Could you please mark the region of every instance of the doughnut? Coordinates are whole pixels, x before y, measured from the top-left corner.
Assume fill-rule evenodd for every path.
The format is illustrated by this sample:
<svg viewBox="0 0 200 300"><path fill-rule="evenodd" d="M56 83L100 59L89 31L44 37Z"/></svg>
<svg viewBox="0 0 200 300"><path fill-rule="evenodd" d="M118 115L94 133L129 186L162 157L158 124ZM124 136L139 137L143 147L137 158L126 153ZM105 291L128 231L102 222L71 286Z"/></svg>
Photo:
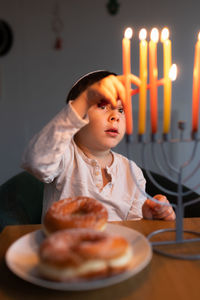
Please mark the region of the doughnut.
<svg viewBox="0 0 200 300"><path fill-rule="evenodd" d="M85 228L80 228L78 229L68 229L55 232L48 237L41 243L38 254L39 258L39 264L38 266L40 275L44 278L56 281L64 282L71 281L89 280L106 277L126 271L130 268L132 259L133 257L132 248L126 239L120 236L115 235L111 235L107 233Z"/></svg>
<svg viewBox="0 0 200 300"><path fill-rule="evenodd" d="M54 232L60 230L74 228L89 228L103 231L106 225L108 217L108 213L106 209L100 202L95 199L87 197L78 197L74 199L70 198L66 198L53 203L51 207L48 210L44 218L43 223L43 230L46 235L52 234Z"/></svg>

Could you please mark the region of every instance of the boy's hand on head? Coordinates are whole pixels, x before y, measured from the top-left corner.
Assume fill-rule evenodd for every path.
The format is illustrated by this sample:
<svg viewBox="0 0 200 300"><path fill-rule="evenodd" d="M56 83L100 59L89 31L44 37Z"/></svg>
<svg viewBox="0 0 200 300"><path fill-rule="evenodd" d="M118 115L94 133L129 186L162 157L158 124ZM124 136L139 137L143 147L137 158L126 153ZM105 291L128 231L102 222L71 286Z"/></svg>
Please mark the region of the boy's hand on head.
<svg viewBox="0 0 200 300"><path fill-rule="evenodd" d="M126 98L125 87L125 77L124 75L120 75L116 76L114 75L110 75L106 77L89 86L83 93L85 93L88 104L88 107L98 103L103 100L108 102L109 103L115 108L117 104L117 100L121 100L122 104L125 105ZM134 75L130 73L129 78L131 83L135 83L137 80L139 85L140 83L140 79Z"/></svg>
<svg viewBox="0 0 200 300"><path fill-rule="evenodd" d="M150 199L147 199L144 203L142 209L143 217L146 219L162 219L168 221L177 219L176 218L176 216L172 207L171 206L163 205L161 204L164 203L170 203L164 195L156 195L152 198L154 198L160 202L160 204L155 202Z"/></svg>
<svg viewBox="0 0 200 300"><path fill-rule="evenodd" d="M118 106L117 105L117 100L121 100L123 107L125 104L126 99L125 86L125 77L124 75L120 75L116 76L114 75L110 75L98 81L91 85L84 91L73 101L72 102L72 106L74 107L81 117L84 117L87 113L89 108L93 105L100 103L101 101L105 101L109 103L114 107ZM129 75L130 81L130 82L136 84L137 80L138 82L138 86L140 83L140 79L135 76L136 75L131 74Z"/></svg>
<svg viewBox="0 0 200 300"><path fill-rule="evenodd" d="M110 75L88 87L85 92L87 101L88 103L88 107L92 106L92 105L100 103L102 100L107 102L111 104L115 108L117 104L117 100L121 100L123 105L125 102L125 90L121 76Z"/></svg>

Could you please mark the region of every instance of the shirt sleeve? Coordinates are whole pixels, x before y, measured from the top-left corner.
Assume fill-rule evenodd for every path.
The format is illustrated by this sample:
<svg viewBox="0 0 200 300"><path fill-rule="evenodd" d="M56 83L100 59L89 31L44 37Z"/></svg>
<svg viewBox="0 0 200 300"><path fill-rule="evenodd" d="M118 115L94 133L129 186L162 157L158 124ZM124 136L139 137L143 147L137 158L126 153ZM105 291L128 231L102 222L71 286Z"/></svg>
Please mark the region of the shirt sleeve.
<svg viewBox="0 0 200 300"><path fill-rule="evenodd" d="M133 181L136 186L136 188L135 192L133 196L134 199L133 200L132 205L127 216L127 220L129 220L134 219L134 220L143 218L142 211L142 207L146 199L145 193L146 181L142 172L142 171L134 162L130 161L131 169L132 173Z"/></svg>
<svg viewBox="0 0 200 300"><path fill-rule="evenodd" d="M73 108L70 102L69 104L60 111L40 132L33 137L25 150L24 154L23 154L21 167L31 173L35 176L40 180L44 182L49 183L53 181L62 171L64 167L64 155L74 135L84 126L88 123L88 119L82 119L78 114ZM69 153L70 156L70 150Z"/></svg>

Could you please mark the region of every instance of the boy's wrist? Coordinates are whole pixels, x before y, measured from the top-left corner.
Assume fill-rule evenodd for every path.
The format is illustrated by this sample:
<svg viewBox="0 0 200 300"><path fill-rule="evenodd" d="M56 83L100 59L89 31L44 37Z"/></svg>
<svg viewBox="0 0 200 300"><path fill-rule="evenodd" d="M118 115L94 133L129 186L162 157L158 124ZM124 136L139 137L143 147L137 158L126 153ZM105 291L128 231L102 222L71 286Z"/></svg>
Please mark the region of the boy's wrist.
<svg viewBox="0 0 200 300"><path fill-rule="evenodd" d="M79 95L76 99L71 102L71 104L76 111L82 119L83 118L84 118L87 113L89 108L90 108L90 107L89 103L88 105L87 92L85 91Z"/></svg>

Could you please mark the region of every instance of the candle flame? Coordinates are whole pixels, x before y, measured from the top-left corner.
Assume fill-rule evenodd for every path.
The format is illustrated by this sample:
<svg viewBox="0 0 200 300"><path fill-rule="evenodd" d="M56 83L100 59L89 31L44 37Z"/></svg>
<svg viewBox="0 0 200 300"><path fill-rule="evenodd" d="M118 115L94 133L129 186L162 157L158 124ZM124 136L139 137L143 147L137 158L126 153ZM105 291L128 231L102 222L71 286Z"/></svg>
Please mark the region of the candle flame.
<svg viewBox="0 0 200 300"><path fill-rule="evenodd" d="M133 32L131 28L129 26L125 31L124 36L125 38L130 39L132 38Z"/></svg>
<svg viewBox="0 0 200 300"><path fill-rule="evenodd" d="M200 42L200 31L198 34L198 39Z"/></svg>
<svg viewBox="0 0 200 300"><path fill-rule="evenodd" d="M140 30L139 35L139 39L141 40L145 40L147 36L147 32L145 28L144 28Z"/></svg>
<svg viewBox="0 0 200 300"><path fill-rule="evenodd" d="M167 40L169 37L169 32L168 28L165 27L165 29L164 27L161 33L161 40L162 42Z"/></svg>
<svg viewBox="0 0 200 300"><path fill-rule="evenodd" d="M172 65L169 71L169 78L173 81L175 81L177 77L177 68L176 64L172 64Z"/></svg>
<svg viewBox="0 0 200 300"><path fill-rule="evenodd" d="M157 28L153 28L151 31L151 35L150 36L152 41L157 42L158 42L159 37L159 33Z"/></svg>

